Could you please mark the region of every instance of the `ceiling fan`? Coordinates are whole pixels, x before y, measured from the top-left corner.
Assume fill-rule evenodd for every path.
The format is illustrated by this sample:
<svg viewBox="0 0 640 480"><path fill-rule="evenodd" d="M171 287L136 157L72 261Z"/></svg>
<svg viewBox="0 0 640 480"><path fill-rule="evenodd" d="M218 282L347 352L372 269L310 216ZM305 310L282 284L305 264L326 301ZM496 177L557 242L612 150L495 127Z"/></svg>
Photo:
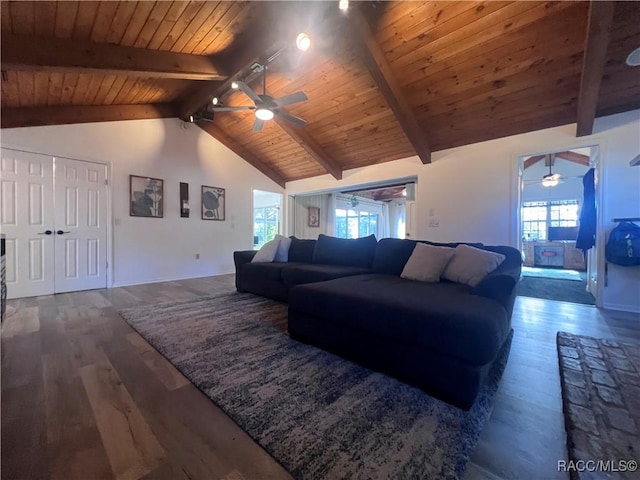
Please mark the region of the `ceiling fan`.
<svg viewBox="0 0 640 480"><path fill-rule="evenodd" d="M552 174L552 162L549 162L549 173L543 176L541 182L542 186L547 187L552 187L557 186L560 181L561 175L558 173Z"/></svg>
<svg viewBox="0 0 640 480"><path fill-rule="evenodd" d="M266 93L266 65L260 65L262 72L262 94L257 94L248 84L241 81L236 82L239 90L246 94L255 104L252 106L233 106L211 105L207 108L211 111L216 112L238 111L245 110L254 110L256 119L253 125L253 131L259 131L263 128L264 122L273 119L274 115L278 115L282 119L300 127L304 127L307 122L300 118L280 109L285 106L309 100L304 92L300 91L278 98L274 98Z"/></svg>

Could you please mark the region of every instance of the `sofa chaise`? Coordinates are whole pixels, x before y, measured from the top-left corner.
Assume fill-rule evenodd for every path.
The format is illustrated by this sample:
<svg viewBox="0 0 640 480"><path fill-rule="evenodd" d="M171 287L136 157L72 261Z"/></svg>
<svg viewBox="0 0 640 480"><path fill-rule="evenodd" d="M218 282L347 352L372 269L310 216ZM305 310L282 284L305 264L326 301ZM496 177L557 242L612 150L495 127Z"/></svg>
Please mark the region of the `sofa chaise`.
<svg viewBox="0 0 640 480"><path fill-rule="evenodd" d="M487 374L502 352L510 347L511 316L515 299L515 287L520 275L522 261L520 252L512 247L475 244L435 244L431 242L395 239L368 239L346 240L321 235L317 241L291 239L289 262L251 263L252 252L235 252L237 289L289 302L288 329L292 338L327 350L371 368L391 375L461 408L468 409L472 405ZM468 248L504 257L497 267L473 285L445 280L426 282L403 277L417 244L457 250Z"/></svg>

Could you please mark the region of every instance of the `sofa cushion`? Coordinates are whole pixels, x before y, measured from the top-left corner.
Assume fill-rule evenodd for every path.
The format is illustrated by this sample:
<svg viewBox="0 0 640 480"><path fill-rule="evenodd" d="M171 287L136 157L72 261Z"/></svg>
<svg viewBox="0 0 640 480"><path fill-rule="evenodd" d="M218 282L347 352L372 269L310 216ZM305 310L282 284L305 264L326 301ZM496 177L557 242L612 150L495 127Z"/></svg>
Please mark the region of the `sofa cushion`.
<svg viewBox="0 0 640 480"><path fill-rule="evenodd" d="M499 253L494 252L465 245L458 245L455 250L455 254L444 270L442 277L450 281L466 284L474 287L479 284L484 277L493 271L505 260L505 256Z"/></svg>
<svg viewBox="0 0 640 480"><path fill-rule="evenodd" d="M316 240L308 239L299 239L294 236L290 236L291 244L289 248L288 257L288 262L294 262L311 263L313 259L313 256Z"/></svg>
<svg viewBox="0 0 640 480"><path fill-rule="evenodd" d="M260 262L256 263L252 262L242 265L242 274L243 278L248 278L264 280L275 280L282 281L282 269L292 264L281 262Z"/></svg>
<svg viewBox="0 0 640 480"><path fill-rule="evenodd" d="M366 237L355 239L344 239L320 234L315 246L312 263L317 264L350 266L364 268L371 268L376 248L377 242L375 235L371 235Z"/></svg>
<svg viewBox="0 0 640 480"><path fill-rule="evenodd" d="M466 285L457 283L426 283L409 280L390 275L366 274L293 287L289 294L289 310L305 312L334 324L362 330L399 342L432 350L460 358L474 365L484 365L493 360L506 339L510 329L509 321L505 308L497 302L481 296L471 294L472 288Z"/></svg>
<svg viewBox="0 0 640 480"><path fill-rule="evenodd" d="M357 267L334 265L301 264L291 268L284 269L282 272L282 280L286 283L291 286L315 282L322 282L328 280L349 276L370 273L371 270Z"/></svg>
<svg viewBox="0 0 640 480"><path fill-rule="evenodd" d="M280 239L276 238L264 244L256 254L250 262L256 263L269 262L273 262L277 253Z"/></svg>
<svg viewBox="0 0 640 480"><path fill-rule="evenodd" d="M413 240L388 238L383 238L378 242L375 253L372 268L372 272L400 276L407 262L413 251L416 244L417 243Z"/></svg>
<svg viewBox="0 0 640 480"><path fill-rule="evenodd" d="M415 247L404 268L400 276L403 278L426 282L439 282L442 273L455 252L454 248L436 246L420 243L416 243Z"/></svg>

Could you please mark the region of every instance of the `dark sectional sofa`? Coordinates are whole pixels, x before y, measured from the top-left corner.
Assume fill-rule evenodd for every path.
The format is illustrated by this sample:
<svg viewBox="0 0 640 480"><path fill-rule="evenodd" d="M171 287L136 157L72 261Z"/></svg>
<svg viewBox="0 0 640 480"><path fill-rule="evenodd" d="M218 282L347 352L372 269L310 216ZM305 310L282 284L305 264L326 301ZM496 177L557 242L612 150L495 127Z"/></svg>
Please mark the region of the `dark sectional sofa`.
<svg viewBox="0 0 640 480"><path fill-rule="evenodd" d="M288 262L250 263L255 251L234 252L237 291L249 292L289 303L288 330L292 338L315 345L419 387L431 394L465 409L471 406L488 372L503 348L508 348L516 284L520 275L522 261L520 252L512 247L469 244L482 249L500 253L506 257L500 266L474 287L447 281L428 283L401 278L400 275L416 244L415 240L383 239L377 242L373 236L354 240L338 239L321 235L317 241L292 239ZM434 245L455 247L459 244L438 244L423 242Z"/></svg>

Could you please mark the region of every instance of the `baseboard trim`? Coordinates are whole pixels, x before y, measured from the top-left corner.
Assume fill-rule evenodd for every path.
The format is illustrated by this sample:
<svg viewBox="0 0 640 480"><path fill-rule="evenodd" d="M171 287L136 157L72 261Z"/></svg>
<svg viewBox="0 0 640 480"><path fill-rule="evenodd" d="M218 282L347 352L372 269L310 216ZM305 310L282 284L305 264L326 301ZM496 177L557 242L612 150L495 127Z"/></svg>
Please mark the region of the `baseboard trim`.
<svg viewBox="0 0 640 480"><path fill-rule="evenodd" d="M166 282L186 280L193 279L226 275L234 273L233 271L229 272L210 273L199 275L195 275L179 277L164 278L158 279L153 279L141 281L125 282L114 282L109 288L116 288L130 286L150 284Z"/></svg>
<svg viewBox="0 0 640 480"><path fill-rule="evenodd" d="M607 303L603 304L603 308L610 310L620 311L632 313L640 313L640 307L634 307L629 305L621 304L610 303Z"/></svg>

